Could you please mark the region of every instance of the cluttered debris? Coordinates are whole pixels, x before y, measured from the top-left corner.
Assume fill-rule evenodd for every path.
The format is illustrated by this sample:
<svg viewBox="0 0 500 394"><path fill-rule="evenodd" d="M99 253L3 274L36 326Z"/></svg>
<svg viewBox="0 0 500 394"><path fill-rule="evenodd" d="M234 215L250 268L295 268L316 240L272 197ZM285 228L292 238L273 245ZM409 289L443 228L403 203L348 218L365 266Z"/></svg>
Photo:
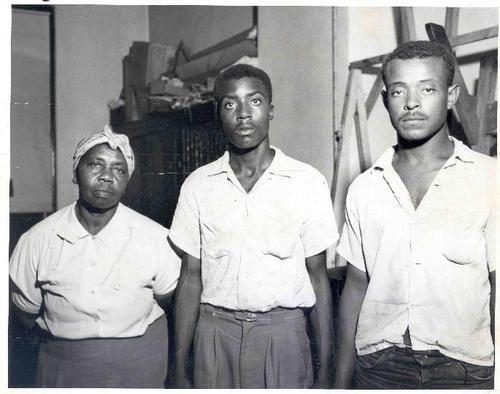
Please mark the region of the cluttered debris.
<svg viewBox="0 0 500 394"><path fill-rule="evenodd" d="M119 99L112 100L108 103L111 113L111 117L124 117L123 121L137 121L143 119L148 114L161 113L173 111L213 100L213 85L216 75L223 69L235 63L245 63L256 64L257 46L257 30L255 26L191 56L181 42L176 46L155 43L134 41L128 55L123 58L123 88Z"/></svg>

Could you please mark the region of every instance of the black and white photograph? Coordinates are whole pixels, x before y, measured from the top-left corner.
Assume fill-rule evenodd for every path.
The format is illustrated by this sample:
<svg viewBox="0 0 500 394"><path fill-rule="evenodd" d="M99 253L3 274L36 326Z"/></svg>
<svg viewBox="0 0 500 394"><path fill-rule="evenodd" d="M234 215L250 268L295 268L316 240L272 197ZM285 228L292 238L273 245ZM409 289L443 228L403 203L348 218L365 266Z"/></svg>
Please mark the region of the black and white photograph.
<svg viewBox="0 0 500 394"><path fill-rule="evenodd" d="M306 389L494 389L496 259L498 48L499 7L491 1L390 4L386 2L251 3L209 2L194 4L103 2L82 3L46 0L3 4L5 62L2 127L5 145L0 152L1 226L5 262L2 315L5 329L2 388Z"/></svg>

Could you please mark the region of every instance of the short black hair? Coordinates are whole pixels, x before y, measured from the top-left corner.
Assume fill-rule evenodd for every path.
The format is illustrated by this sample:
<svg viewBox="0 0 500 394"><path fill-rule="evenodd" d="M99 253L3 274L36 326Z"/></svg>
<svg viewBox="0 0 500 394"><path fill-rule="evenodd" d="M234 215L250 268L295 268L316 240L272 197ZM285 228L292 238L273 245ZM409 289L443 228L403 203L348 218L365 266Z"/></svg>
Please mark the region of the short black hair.
<svg viewBox="0 0 500 394"><path fill-rule="evenodd" d="M217 75L214 85L213 92L215 100L219 106L224 94L223 89L224 83L231 80L238 80L244 78L255 78L261 81L266 89L267 97L270 104L272 101L272 86L271 81L267 73L261 69L247 64L237 64L226 69Z"/></svg>
<svg viewBox="0 0 500 394"><path fill-rule="evenodd" d="M447 87L452 85L455 73L455 65L452 52L446 47L436 42L420 40L422 41L409 41L400 45L391 53L385 58L382 67L382 76L385 83L388 64L393 60L398 59L404 60L417 58L420 59L433 57L442 59L444 64L447 81Z"/></svg>

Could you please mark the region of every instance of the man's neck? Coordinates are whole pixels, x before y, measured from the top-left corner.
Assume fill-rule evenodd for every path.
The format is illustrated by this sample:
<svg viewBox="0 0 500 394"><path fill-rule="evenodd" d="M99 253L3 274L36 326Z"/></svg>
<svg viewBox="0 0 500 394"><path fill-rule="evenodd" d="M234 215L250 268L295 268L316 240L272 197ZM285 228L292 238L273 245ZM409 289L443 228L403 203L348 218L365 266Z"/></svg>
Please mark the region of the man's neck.
<svg viewBox="0 0 500 394"><path fill-rule="evenodd" d="M114 215L116 211L118 204L110 208L104 209L100 209L90 206L84 202L78 199L75 209L75 211L77 218L82 225L90 234L95 235L107 225Z"/></svg>
<svg viewBox="0 0 500 394"><path fill-rule="evenodd" d="M251 175L259 172L263 172L268 168L272 161L275 153L268 143L263 143L250 150L240 150L234 147L230 147L229 152L230 157L229 159L229 163L235 174L246 174Z"/></svg>
<svg viewBox="0 0 500 394"><path fill-rule="evenodd" d="M418 165L427 163L431 166L433 162L446 160L453 154L454 148L454 143L449 139L448 130L445 125L441 130L428 139L423 141L408 141L398 138L398 144L396 154L398 160L404 161L411 165L413 164Z"/></svg>
<svg viewBox="0 0 500 394"><path fill-rule="evenodd" d="M270 165L274 157L275 151L270 148L268 141L261 144L254 149L246 151L239 151L236 149L230 149L230 154L229 163L235 175L243 189L248 193L252 190L255 185Z"/></svg>

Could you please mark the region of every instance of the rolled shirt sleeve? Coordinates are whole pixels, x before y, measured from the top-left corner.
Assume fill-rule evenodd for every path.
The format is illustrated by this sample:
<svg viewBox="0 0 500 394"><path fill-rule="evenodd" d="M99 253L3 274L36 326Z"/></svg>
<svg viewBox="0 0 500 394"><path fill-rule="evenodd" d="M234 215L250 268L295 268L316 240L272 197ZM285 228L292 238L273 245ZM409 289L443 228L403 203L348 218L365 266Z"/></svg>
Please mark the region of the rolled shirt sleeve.
<svg viewBox="0 0 500 394"><path fill-rule="evenodd" d="M26 312L34 314L39 313L42 303L42 295L41 290L37 285L36 273L39 259L42 251L40 246L31 238L25 234L20 239L14 250L10 260L9 271L10 277L15 285L12 295L12 301L18 308Z"/></svg>
<svg viewBox="0 0 500 394"><path fill-rule="evenodd" d="M304 204L304 209L306 216L301 229L301 236L304 248L305 258L310 257L322 252L331 246L338 240L339 236L337 228L331 199L327 183L323 176L317 172L317 179L315 176L314 181L306 191L306 196Z"/></svg>
<svg viewBox="0 0 500 394"><path fill-rule="evenodd" d="M185 252L196 258L200 259L200 247L201 243L200 239L199 220L199 211L195 192L194 173L185 180L182 186L179 198L174 215L169 235L170 238L174 244Z"/></svg>
<svg viewBox="0 0 500 394"><path fill-rule="evenodd" d="M340 255L351 264L362 271L366 272L365 260L364 260L361 234L359 216L356 204L355 195L355 184L353 183L349 188L346 200L345 215L345 222L342 231L342 235L337 250Z"/></svg>

